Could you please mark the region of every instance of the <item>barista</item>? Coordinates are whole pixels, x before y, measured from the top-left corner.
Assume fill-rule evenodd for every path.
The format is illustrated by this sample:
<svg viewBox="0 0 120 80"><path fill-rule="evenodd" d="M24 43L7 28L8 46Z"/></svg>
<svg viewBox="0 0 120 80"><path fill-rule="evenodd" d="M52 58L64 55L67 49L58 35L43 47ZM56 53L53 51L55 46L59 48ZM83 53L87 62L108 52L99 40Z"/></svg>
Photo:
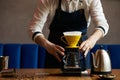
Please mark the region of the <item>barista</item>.
<svg viewBox="0 0 120 80"><path fill-rule="evenodd" d="M46 56L45 67L50 68L56 68L61 67L61 60L60 56L62 56L66 53L65 52L64 46L66 46L61 40L60 38L63 34L63 32L68 31L81 31L83 36L82 36L81 40L82 42L79 48L80 51L84 53L82 54L81 55L81 60L83 69L81 70L85 70L85 62L84 55L87 55L88 51L92 48L93 48L96 43L99 39L103 37L107 34L109 27L103 12L100 0L39 0L38 6L34 14L34 16L30 24L29 29L30 35L33 40L38 44L45 48L46 50ZM90 20L90 16L92 18L96 27L93 33L88 39L86 36L87 32L87 28L89 27ZM48 27L50 31L48 39L45 38L42 32L43 27L44 27L46 26Z"/></svg>

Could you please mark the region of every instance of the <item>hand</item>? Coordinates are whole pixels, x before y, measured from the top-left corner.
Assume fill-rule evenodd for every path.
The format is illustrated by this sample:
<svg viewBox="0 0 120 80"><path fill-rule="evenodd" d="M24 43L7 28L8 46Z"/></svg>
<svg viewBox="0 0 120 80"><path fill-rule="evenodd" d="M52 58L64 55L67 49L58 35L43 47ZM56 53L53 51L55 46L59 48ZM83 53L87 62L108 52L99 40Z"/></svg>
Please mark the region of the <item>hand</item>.
<svg viewBox="0 0 120 80"><path fill-rule="evenodd" d="M50 41L45 38L43 34L40 35L35 38L35 42L45 48L51 55L56 56L54 57L58 59L58 61L61 61L60 55L61 56L65 55L64 54L65 49L64 48L60 46L50 42Z"/></svg>
<svg viewBox="0 0 120 80"><path fill-rule="evenodd" d="M84 52L85 58L90 49L92 49L96 43L97 42L93 39L88 39L84 41L83 41L80 46L79 48L80 52Z"/></svg>
<svg viewBox="0 0 120 80"><path fill-rule="evenodd" d="M48 42L46 46L46 50L57 59L59 59L57 60L61 62L61 60L60 56L64 56L64 51L66 50L62 47L53 43L49 42Z"/></svg>
<svg viewBox="0 0 120 80"><path fill-rule="evenodd" d="M86 40L82 42L79 48L80 52L84 52L85 58L90 49L92 49L95 45L97 41L103 37L103 32L100 31L102 30L96 29L92 35Z"/></svg>

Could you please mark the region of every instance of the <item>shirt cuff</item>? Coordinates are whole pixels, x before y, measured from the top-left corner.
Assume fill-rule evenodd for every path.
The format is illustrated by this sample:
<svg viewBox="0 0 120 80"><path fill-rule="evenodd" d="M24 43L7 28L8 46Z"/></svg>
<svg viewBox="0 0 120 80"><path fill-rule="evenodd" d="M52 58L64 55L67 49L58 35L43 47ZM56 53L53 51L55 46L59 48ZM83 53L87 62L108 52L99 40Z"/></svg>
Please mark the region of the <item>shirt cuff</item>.
<svg viewBox="0 0 120 80"><path fill-rule="evenodd" d="M104 38L105 34L105 29L103 27L99 26L100 27L95 28L101 31L103 35Z"/></svg>
<svg viewBox="0 0 120 80"><path fill-rule="evenodd" d="M34 42L35 40L35 38L40 35L41 35L41 32L35 32L34 34L33 32L32 39Z"/></svg>

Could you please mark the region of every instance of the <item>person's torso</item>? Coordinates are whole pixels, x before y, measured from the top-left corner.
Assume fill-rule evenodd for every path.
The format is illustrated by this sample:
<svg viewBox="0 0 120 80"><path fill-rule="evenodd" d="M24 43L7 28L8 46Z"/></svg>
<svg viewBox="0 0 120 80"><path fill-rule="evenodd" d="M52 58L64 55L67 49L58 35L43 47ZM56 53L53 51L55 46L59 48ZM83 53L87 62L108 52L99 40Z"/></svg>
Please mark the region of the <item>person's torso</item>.
<svg viewBox="0 0 120 80"><path fill-rule="evenodd" d="M82 5L80 1L82 1L80 0L73 0L70 2L66 0L61 0L61 10L65 12L72 13L79 10L84 8L85 16L87 23L88 21L88 13L87 15L88 8L87 7L86 0L82 0L83 1ZM52 21L56 12L57 7L58 9L59 0L54 1L54 0L52 1L54 2L50 1L48 2L52 3L48 6L50 7L49 10L49 14L47 18L48 18L47 22L45 24L46 27L49 27L49 23L50 25Z"/></svg>
<svg viewBox="0 0 120 80"><path fill-rule="evenodd" d="M56 13L52 22L49 29L50 29L50 34L48 39L52 42L62 46L65 45L62 41L61 43L61 39L60 39L63 34L63 32L68 31L81 31L84 36L87 32L87 23L85 17L84 8L82 8L78 10L71 13L63 11L61 8L61 3L60 1L57 11L56 9ZM83 2L81 2L81 7L84 7L82 6Z"/></svg>

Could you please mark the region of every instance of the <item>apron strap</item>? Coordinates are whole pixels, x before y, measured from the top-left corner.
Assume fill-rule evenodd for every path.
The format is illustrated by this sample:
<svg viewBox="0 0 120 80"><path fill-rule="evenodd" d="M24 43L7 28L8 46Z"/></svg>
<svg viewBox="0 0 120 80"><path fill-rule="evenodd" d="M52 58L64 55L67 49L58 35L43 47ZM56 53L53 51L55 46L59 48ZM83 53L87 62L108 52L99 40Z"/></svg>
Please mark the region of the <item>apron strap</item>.
<svg viewBox="0 0 120 80"><path fill-rule="evenodd" d="M58 10L61 10L61 0L59 0Z"/></svg>

